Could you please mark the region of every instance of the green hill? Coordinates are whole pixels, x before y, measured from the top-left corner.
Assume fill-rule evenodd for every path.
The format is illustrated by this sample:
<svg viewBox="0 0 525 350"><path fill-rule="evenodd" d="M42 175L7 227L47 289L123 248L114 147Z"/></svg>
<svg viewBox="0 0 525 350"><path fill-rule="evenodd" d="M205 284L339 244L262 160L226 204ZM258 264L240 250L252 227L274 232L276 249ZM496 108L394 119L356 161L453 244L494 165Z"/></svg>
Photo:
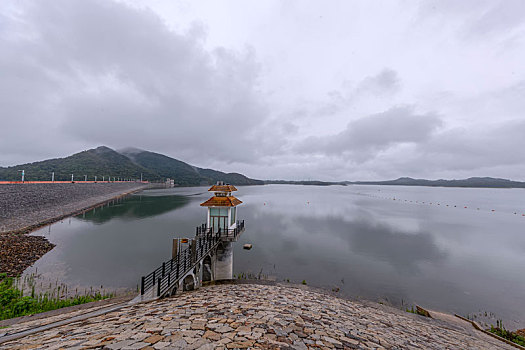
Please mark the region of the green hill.
<svg viewBox="0 0 525 350"><path fill-rule="evenodd" d="M263 184L263 181L251 179L241 174L233 173L226 173L215 170L199 168L173 158L157 153L132 148L119 151L138 165L156 172L162 179L169 178L174 179L177 184L185 186L206 185L221 181L236 185L256 185Z"/></svg>
<svg viewBox="0 0 525 350"><path fill-rule="evenodd" d="M55 171L55 180L70 180L73 173L76 180L84 180L84 175L88 175L88 180L93 180L95 175L100 181L103 177L140 178L141 172L144 177L153 180L160 180L160 177L155 173L134 163L127 157L105 146L94 149L83 151L64 158L58 158L4 168L0 168L0 180L20 180L21 176L19 170L25 170L25 180L31 181L51 180L51 173Z"/></svg>
<svg viewBox="0 0 525 350"><path fill-rule="evenodd" d="M224 173L216 170L208 169L196 168L196 170L200 175L204 177L212 180L212 182L221 181L232 184L237 185L263 185L265 181L251 179L241 174L237 173Z"/></svg>
<svg viewBox="0 0 525 350"><path fill-rule="evenodd" d="M262 181L251 179L241 174L233 173L225 173L210 169L201 169L178 160L161 154L132 148L128 148L118 152L102 145L101 147L74 154L68 157L52 159L9 167L0 167L0 180L20 180L21 176L19 170L25 170L25 180L30 181L51 180L51 173L55 171L55 180L70 180L73 173L76 180L83 180L86 174L89 180L93 180L95 175L100 181L103 177L140 178L142 173L143 179L153 182L163 181L167 178L174 179L176 184L183 186L208 185L220 180L236 185L250 185L263 184Z"/></svg>
<svg viewBox="0 0 525 350"><path fill-rule="evenodd" d="M209 184L209 179L201 176L194 167L186 163L164 155L147 151L135 149L127 149L119 151L126 156L136 164L145 168L153 170L160 177L164 179L169 178L174 179L177 184L187 186L205 185Z"/></svg>

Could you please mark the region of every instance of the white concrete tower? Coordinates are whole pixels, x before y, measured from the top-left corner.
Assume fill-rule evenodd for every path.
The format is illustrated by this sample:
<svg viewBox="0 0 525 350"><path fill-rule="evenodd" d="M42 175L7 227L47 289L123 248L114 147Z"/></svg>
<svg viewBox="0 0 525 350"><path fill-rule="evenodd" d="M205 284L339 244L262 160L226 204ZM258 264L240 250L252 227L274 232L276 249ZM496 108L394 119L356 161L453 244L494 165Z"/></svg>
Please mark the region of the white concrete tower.
<svg viewBox="0 0 525 350"><path fill-rule="evenodd" d="M243 202L232 195L232 192L237 190L234 185L225 184L222 182L217 182L217 184L212 186L208 191L210 192L214 192L214 196L199 205L208 207L207 220L207 227L212 228L214 233L218 231L219 227L222 230L235 228L237 215L237 206Z"/></svg>
<svg viewBox="0 0 525 350"><path fill-rule="evenodd" d="M237 190L234 185L225 184L222 182L217 182L217 184L212 186L208 191L213 192L214 196L202 203L200 205L208 208L207 219L207 227L212 228L212 232L216 233L220 228L222 232L226 233L236 227L237 211L237 206L243 202L230 194ZM217 280L233 279L233 242L225 238L221 242L217 248L216 259L214 266L214 279Z"/></svg>

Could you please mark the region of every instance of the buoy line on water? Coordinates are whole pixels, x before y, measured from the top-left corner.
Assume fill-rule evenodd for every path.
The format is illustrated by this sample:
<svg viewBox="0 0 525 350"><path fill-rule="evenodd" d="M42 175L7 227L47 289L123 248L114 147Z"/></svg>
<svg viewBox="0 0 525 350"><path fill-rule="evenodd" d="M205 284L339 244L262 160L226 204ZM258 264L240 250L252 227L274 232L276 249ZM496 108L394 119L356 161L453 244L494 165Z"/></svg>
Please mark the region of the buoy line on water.
<svg viewBox="0 0 525 350"><path fill-rule="evenodd" d="M352 194L364 196L372 198L391 200L405 204L405 203L424 204L441 206L442 203L433 202L416 200L402 199L396 197L392 197L378 196L370 194L358 192L351 192ZM442 206L448 207L455 208L472 209L468 206L445 204ZM485 210L475 206L475 210L479 211L486 212ZM496 213L496 209L490 209L489 213ZM514 215L518 215L519 211L514 211L510 214ZM525 217L525 212L520 216ZM500 213L510 213L508 212L497 212Z"/></svg>

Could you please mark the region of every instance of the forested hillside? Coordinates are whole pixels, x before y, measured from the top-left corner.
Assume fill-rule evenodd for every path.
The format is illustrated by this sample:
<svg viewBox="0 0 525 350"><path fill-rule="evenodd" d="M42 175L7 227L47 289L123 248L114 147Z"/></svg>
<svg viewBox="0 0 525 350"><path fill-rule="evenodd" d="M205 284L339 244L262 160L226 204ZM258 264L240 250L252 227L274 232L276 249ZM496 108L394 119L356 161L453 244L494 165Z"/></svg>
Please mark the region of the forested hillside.
<svg viewBox="0 0 525 350"><path fill-rule="evenodd" d="M86 174L91 181L96 175L98 180L109 177L140 179L141 175L143 179L153 182L164 181L168 178L174 179L176 184L184 186L209 185L219 180L236 185L247 185L264 184L259 180L250 179L241 174L233 173L225 173L215 170L198 168L176 159L157 153L131 148L125 149L119 152L104 146L89 150L74 154L68 157L52 159L9 167L0 167L0 180L15 181L21 178L21 170L25 170L25 181L42 181L51 179L51 173L55 172L55 180L70 180L73 173L75 180L84 180Z"/></svg>

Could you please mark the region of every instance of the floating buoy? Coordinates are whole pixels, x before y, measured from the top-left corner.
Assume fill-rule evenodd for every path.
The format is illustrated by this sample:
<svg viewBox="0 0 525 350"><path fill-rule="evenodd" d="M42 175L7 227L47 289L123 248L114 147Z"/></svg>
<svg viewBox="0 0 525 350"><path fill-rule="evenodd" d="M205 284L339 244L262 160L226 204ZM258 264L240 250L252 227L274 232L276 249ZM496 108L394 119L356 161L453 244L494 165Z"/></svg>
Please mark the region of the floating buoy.
<svg viewBox="0 0 525 350"><path fill-rule="evenodd" d="M463 207L466 208L467 208L467 206Z"/></svg>
<svg viewBox="0 0 525 350"><path fill-rule="evenodd" d="M496 210L493 209L490 211L494 212Z"/></svg>
<svg viewBox="0 0 525 350"><path fill-rule="evenodd" d="M243 249L248 250L252 249L252 244L244 244L243 247Z"/></svg>

